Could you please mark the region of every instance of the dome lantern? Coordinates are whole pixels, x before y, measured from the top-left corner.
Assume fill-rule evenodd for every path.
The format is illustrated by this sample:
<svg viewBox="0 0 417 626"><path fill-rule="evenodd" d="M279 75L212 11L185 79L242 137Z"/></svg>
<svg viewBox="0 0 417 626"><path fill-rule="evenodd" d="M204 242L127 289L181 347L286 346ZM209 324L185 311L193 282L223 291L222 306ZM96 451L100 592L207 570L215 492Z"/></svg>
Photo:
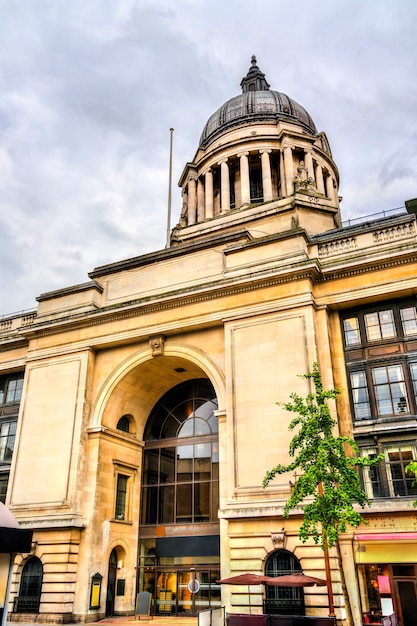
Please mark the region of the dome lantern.
<svg viewBox="0 0 417 626"><path fill-rule="evenodd" d="M269 91L270 86L266 80L264 75L261 71L257 65L256 57L253 54L251 61L251 66L246 76L241 80L242 93L245 93L249 91Z"/></svg>

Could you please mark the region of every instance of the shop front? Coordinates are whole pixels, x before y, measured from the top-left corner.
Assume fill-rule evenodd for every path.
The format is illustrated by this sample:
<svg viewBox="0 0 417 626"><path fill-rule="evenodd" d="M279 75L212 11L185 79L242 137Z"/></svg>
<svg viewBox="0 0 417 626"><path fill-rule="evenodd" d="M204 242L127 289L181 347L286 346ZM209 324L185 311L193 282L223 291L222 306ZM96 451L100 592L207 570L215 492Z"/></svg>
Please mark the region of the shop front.
<svg viewBox="0 0 417 626"><path fill-rule="evenodd" d="M220 585L216 582L220 577L219 552L219 536L207 536L193 537L158 538L155 542L155 549L149 549L150 540L143 542L143 547L147 546L146 552L142 550L143 556L139 570L140 590L147 591L152 594L153 614L158 615L174 616L185 615L193 616L204 610L221 607L221 596Z"/></svg>
<svg viewBox="0 0 417 626"><path fill-rule="evenodd" d="M365 533L355 535L355 556L361 593L363 617L364 623L375 624L382 623L384 617L395 614L399 626L414 626L417 613L417 533L398 532L400 533Z"/></svg>

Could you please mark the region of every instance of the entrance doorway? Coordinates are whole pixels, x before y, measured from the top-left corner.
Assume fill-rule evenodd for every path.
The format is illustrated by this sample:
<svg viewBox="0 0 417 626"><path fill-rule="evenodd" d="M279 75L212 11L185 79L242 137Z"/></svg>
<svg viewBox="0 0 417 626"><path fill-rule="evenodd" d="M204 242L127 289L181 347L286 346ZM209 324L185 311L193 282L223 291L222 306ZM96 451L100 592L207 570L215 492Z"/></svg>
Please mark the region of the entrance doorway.
<svg viewBox="0 0 417 626"><path fill-rule="evenodd" d="M155 614L160 615L197 615L198 611L221 606L221 598L220 585L215 582L220 578L220 569L195 569L191 568L185 569L157 568L155 574Z"/></svg>
<svg viewBox="0 0 417 626"><path fill-rule="evenodd" d="M138 573L138 590L152 593L153 613L157 615L196 615L200 610L221 606L220 587L216 582L220 577L220 543L218 514L219 504L219 462L217 400L214 388L208 379L203 378L185 381L169 390L156 404L150 414L144 433L141 515Z"/></svg>
<svg viewBox="0 0 417 626"><path fill-rule="evenodd" d="M108 577L108 581L106 599L106 611L105 613L106 617L114 615L114 607L116 588L117 562L117 553L115 549L113 549L110 555L109 562Z"/></svg>

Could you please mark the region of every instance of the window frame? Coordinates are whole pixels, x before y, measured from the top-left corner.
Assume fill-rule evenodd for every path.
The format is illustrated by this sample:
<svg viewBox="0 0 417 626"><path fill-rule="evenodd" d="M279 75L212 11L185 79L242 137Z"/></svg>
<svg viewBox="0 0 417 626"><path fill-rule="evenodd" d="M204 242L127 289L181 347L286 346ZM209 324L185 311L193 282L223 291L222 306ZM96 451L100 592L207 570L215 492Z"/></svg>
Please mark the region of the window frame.
<svg viewBox="0 0 417 626"><path fill-rule="evenodd" d="M15 444L16 439L17 423L17 418L5 418L0 420L0 465L6 464L10 465L13 455ZM7 433L3 435L2 432L3 428L7 425L9 426ZM7 451L10 451L7 457L6 455ZM2 444L4 438L4 447Z"/></svg>
<svg viewBox="0 0 417 626"><path fill-rule="evenodd" d="M136 467L127 465L119 462L120 461L113 461L114 467L114 478L112 516L113 521L124 523L132 523L132 518L133 510L132 506L134 481L137 471ZM125 479L125 489L123 490L124 512L119 511L120 501L120 497L122 492L119 488L120 482L122 478Z"/></svg>
<svg viewBox="0 0 417 626"><path fill-rule="evenodd" d="M346 310L340 314L340 318L353 426L359 426L370 422L393 421L401 421L417 415L417 304L414 298L394 301L382 302L376 305ZM368 333L366 322L372 320L374 324L372 332ZM387 324L385 333L383 324ZM364 382L359 377L364 376Z"/></svg>
<svg viewBox="0 0 417 626"><path fill-rule="evenodd" d="M5 407L10 407L14 405L19 406L22 398L24 379L24 373L22 372L0 376L0 408ZM13 385L14 387L13 391L10 390ZM12 393L13 397L9 398Z"/></svg>
<svg viewBox="0 0 417 626"><path fill-rule="evenodd" d="M348 371L348 382L353 421L355 425L370 421L400 420L417 414L417 355L416 357L369 362L349 368ZM401 397L397 405L399 411L394 410L394 412L382 413L378 401L378 390L386 385L390 393L390 399L393 404L393 386L403 382L405 389L405 400L407 404L400 407ZM400 365L403 376L403 379L399 381L388 381L385 385L375 383L375 374L377 370L385 368L392 368ZM358 413L357 406L366 402L359 403L355 401L355 389L365 389L368 397L369 416L364 418L357 417ZM365 386L361 387L352 387L352 376L356 374L363 374L366 382ZM411 366L415 366L416 372L416 380L413 379L412 368Z"/></svg>
<svg viewBox="0 0 417 626"><path fill-rule="evenodd" d="M369 444L360 448L362 456L368 456L373 459L378 453L383 453L385 458L377 466L365 467L361 468L361 477L364 489L370 499L405 498L409 498L415 500L417 495L417 486L412 486L415 479L414 473L405 471L406 466L412 461L417 460L417 445L416 440L389 440L378 443L377 448ZM390 459L388 455L399 452L400 459ZM401 473L400 477L394 475L393 470L394 468ZM409 451L410 453L410 458L404 458ZM375 495L375 490L380 491ZM377 485L376 490L374 486Z"/></svg>
<svg viewBox="0 0 417 626"><path fill-rule="evenodd" d="M388 302L369 307L354 309L342 313L341 318L341 326L344 349L346 353L352 350L363 349L372 346L417 340L417 304L415 300L406 300L386 303ZM392 311L392 316L396 332L394 336L376 339L369 339L365 320L368 315L377 314L379 319L382 313L387 310ZM405 321L401 312L414 307L415 313L415 325L416 329L415 333L405 331ZM357 321L357 327L360 341L356 343L348 343L347 337L354 334L355 328L347 329L346 322L354 319Z"/></svg>

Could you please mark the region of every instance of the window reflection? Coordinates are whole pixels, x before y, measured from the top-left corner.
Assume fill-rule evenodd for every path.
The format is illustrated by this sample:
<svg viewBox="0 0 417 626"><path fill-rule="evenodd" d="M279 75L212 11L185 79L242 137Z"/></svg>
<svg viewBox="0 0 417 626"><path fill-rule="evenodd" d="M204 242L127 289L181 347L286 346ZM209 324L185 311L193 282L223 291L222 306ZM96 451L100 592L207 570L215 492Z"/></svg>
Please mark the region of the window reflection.
<svg viewBox="0 0 417 626"><path fill-rule="evenodd" d="M146 431L148 438L145 442L143 469L142 510L141 524L191 523L217 521L218 499L219 460L218 456L218 427L215 412L217 405L213 387L207 380L194 380L180 385L172 390L158 402L149 419ZM175 438L172 434L175 425Z"/></svg>

